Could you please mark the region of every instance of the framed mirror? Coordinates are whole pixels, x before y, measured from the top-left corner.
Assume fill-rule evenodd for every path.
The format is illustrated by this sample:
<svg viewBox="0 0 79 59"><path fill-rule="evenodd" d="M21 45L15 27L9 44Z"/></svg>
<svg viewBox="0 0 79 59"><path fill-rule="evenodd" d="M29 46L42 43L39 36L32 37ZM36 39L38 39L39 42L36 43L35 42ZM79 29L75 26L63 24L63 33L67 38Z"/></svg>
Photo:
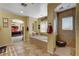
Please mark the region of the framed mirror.
<svg viewBox="0 0 79 59"><path fill-rule="evenodd" d="M62 30L73 30L73 16L69 16L67 17L63 17L62 20Z"/></svg>

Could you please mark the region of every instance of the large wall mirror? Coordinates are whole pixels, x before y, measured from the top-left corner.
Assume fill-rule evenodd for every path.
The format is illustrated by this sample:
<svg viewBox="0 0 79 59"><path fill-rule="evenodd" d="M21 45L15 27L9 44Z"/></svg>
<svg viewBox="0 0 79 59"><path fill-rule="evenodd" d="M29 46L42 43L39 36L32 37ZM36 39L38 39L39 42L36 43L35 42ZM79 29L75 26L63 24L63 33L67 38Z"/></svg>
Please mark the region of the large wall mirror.
<svg viewBox="0 0 79 59"><path fill-rule="evenodd" d="M48 24L47 17L48 16L41 18L40 21L41 19L40 24L40 32L43 33L47 33Z"/></svg>
<svg viewBox="0 0 79 59"><path fill-rule="evenodd" d="M69 16L67 17L63 17L62 20L62 30L73 30L73 16Z"/></svg>
<svg viewBox="0 0 79 59"><path fill-rule="evenodd" d="M42 21L40 24L40 32L47 32L48 22L46 21Z"/></svg>

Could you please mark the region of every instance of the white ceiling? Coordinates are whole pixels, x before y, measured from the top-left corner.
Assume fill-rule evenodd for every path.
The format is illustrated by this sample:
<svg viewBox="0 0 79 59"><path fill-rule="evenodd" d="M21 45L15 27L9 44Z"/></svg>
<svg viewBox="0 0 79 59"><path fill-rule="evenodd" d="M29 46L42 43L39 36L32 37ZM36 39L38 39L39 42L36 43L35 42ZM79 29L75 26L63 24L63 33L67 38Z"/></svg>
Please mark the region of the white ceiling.
<svg viewBox="0 0 79 59"><path fill-rule="evenodd" d="M19 3L0 3L0 9L3 9L9 11L18 15L25 16L27 16L35 18L46 16L47 16L47 3L27 3L27 6L25 7L21 6L21 4ZM60 12L74 7L77 5L73 3L63 3L61 4L55 8L56 13L57 12Z"/></svg>
<svg viewBox="0 0 79 59"><path fill-rule="evenodd" d="M18 15L25 16L27 16L35 18L46 16L47 16L47 4L45 3L27 3L27 6L25 7L21 6L21 4L19 3L0 3L0 9L4 9L8 11L12 12Z"/></svg>

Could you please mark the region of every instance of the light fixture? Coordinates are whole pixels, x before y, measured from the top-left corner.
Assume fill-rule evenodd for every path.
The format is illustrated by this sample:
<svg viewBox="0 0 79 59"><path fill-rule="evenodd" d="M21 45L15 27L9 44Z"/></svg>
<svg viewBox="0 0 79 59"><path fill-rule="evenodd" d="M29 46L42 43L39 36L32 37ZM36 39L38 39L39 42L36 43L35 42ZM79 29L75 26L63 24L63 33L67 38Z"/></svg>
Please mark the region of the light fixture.
<svg viewBox="0 0 79 59"><path fill-rule="evenodd" d="M20 13L23 13L23 11L20 11Z"/></svg>
<svg viewBox="0 0 79 59"><path fill-rule="evenodd" d="M22 6L25 7L27 6L27 3L21 3Z"/></svg>
<svg viewBox="0 0 79 59"><path fill-rule="evenodd" d="M24 22L20 20L15 19L13 20L12 21L12 22L17 23L23 24Z"/></svg>

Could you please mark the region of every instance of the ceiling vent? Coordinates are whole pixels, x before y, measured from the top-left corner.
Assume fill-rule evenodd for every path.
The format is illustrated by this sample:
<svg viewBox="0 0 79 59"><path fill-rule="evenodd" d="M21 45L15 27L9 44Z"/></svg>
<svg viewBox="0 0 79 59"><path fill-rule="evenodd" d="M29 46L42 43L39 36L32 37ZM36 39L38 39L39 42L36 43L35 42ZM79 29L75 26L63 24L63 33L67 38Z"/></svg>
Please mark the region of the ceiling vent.
<svg viewBox="0 0 79 59"><path fill-rule="evenodd" d="M25 7L27 6L27 3L21 3L22 6Z"/></svg>
<svg viewBox="0 0 79 59"><path fill-rule="evenodd" d="M60 10L65 8L63 6L59 8Z"/></svg>

